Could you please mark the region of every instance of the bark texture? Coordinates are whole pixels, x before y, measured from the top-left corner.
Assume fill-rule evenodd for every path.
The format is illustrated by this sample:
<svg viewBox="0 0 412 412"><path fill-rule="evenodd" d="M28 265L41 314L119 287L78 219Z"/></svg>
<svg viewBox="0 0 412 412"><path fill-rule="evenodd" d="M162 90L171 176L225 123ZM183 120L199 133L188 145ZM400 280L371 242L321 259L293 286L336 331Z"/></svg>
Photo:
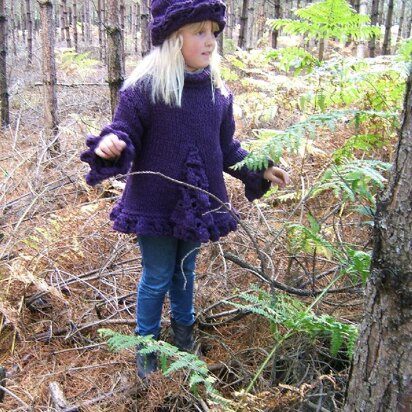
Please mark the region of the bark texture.
<svg viewBox="0 0 412 412"><path fill-rule="evenodd" d="M110 90L112 115L114 114L118 100L118 93L124 79L123 62L122 52L123 48L122 34L119 19L119 15L118 2L115 0L110 0L108 3L108 21L106 29L107 31L108 53L108 81Z"/></svg>
<svg viewBox="0 0 412 412"><path fill-rule="evenodd" d="M371 13L371 25L375 26L378 24L379 8L379 0L372 0ZM373 35L369 42L369 56L371 57L375 57L376 43L376 37L377 36Z"/></svg>
<svg viewBox="0 0 412 412"><path fill-rule="evenodd" d="M361 328L360 337L354 359L353 369L348 387L344 412L409 412L412 404L412 363L410 359L412 346L412 196L412 68L407 84L402 123L393 169L388 189L378 202L374 231L375 243L371 268L371 277L367 287L367 299L364 318Z"/></svg>
<svg viewBox="0 0 412 412"><path fill-rule="evenodd" d="M40 7L40 14L42 27L41 32L42 47L43 83L44 96L45 124L46 132L50 146L52 152L60 152L59 142L56 138L58 130L57 105L56 85L57 81L56 76L56 67L54 55L55 35L53 19L53 5L51 1L47 0L38 0Z"/></svg>
<svg viewBox="0 0 412 412"><path fill-rule="evenodd" d="M7 20L6 13L5 0L0 0L0 92L1 114L1 125L5 126L9 124L9 99L7 79L7 63L6 65L7 57Z"/></svg>
<svg viewBox="0 0 412 412"><path fill-rule="evenodd" d="M390 54L391 50L391 33L393 14L394 4L394 0L389 0L388 4L388 8L386 18L385 27L385 31L382 49L382 55L386 55Z"/></svg>

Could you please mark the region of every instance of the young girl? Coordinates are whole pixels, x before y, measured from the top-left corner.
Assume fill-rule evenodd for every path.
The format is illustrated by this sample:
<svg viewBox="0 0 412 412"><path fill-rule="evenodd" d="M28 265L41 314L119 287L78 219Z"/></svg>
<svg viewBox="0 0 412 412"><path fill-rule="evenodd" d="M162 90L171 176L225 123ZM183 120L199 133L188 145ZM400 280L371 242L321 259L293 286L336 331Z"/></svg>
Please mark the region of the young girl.
<svg viewBox="0 0 412 412"><path fill-rule="evenodd" d="M192 328L195 320L193 302L195 258L200 244L217 240L237 228L237 222L230 212L223 171L245 182L245 196L251 201L260 197L269 189L271 182L282 187L289 183L289 176L284 170L271 166L264 171L253 172L245 168L234 170L230 167L244 159L247 153L234 138L233 98L224 85L219 73L219 61L216 49L216 37L225 27L225 4L220 0L153 0L151 31L153 50L138 66L126 81L120 93L120 100L112 123L104 128L98 137L90 136L87 140L88 150L80 157L92 167L85 180L92 186L109 177L130 172L123 195L111 214L115 230L137 234L141 253L143 270L137 293L137 334L159 337L162 308L166 292L170 295L171 321L175 345L184 350L191 350L193 346ZM157 368L156 355L138 355L137 360L138 375L143 378Z"/></svg>

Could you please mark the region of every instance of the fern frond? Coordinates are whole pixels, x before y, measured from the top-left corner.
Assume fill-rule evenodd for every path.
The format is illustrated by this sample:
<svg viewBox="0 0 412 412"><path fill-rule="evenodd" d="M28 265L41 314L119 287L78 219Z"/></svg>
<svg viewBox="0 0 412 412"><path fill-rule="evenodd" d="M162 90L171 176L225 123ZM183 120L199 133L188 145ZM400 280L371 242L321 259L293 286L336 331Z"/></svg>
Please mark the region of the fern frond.
<svg viewBox="0 0 412 412"><path fill-rule="evenodd" d="M289 127L283 131L268 129L260 129L256 130L258 139L250 143L251 147L250 154L242 161L232 167L236 170L245 166L251 170L261 170L267 167L269 157L277 164L286 153L293 155L299 155L301 148L305 146L307 137L314 141L320 136L317 132L318 128L328 127L332 132L336 129L338 122L353 120L358 116L359 121L372 117L392 118L398 115L394 113L354 110L342 110L332 112L316 114L308 117L304 120Z"/></svg>

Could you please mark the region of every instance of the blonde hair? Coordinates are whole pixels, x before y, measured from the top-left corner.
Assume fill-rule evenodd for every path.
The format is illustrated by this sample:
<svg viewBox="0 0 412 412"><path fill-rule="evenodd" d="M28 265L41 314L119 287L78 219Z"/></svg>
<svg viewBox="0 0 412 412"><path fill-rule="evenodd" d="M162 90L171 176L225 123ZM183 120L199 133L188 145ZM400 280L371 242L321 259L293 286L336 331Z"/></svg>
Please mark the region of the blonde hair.
<svg viewBox="0 0 412 412"><path fill-rule="evenodd" d="M153 104L161 101L170 106L181 107L182 94L184 85L185 63L181 50L183 45L183 37L179 29L166 39L163 44L154 48L137 66L123 84L122 90L135 86L140 80L149 82L151 86L151 97ZM222 80L220 72L220 57L218 53L217 44L212 54L210 66L211 70L211 89L218 88L226 95L227 91ZM186 28L194 32L203 29L205 22L188 24ZM214 31L218 31L218 24L212 21L212 27Z"/></svg>

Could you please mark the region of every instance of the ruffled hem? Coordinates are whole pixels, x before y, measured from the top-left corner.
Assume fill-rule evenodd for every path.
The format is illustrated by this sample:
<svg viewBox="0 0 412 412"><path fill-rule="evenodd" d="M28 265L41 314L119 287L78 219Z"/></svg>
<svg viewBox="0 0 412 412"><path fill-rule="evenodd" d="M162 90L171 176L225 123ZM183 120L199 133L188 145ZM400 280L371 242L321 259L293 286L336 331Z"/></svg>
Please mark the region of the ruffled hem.
<svg viewBox="0 0 412 412"><path fill-rule="evenodd" d="M119 232L133 234L151 236L169 236L188 241L199 241L203 243L210 241L216 241L225 236L229 233L237 229L237 222L233 217L225 213L222 218L218 217L213 219L213 225L209 226L207 231L196 232L190 228L186 231L181 228L177 230L174 222L167 218L153 217L133 215L125 211L120 201L114 208L110 214L110 218L113 222L113 228Z"/></svg>
<svg viewBox="0 0 412 412"><path fill-rule="evenodd" d="M128 139L122 138L126 143L126 147L122 152L120 157L115 160L110 160L104 159L95 154L95 150L104 136L97 137L90 134L87 138L86 143L89 149L80 154L80 158L82 161L89 164L90 170L85 177L86 181L89 185L93 186L110 177L127 174L129 170L135 154L134 148L132 144Z"/></svg>
<svg viewBox="0 0 412 412"><path fill-rule="evenodd" d="M142 235L163 236L171 236L179 239L197 241L205 243L210 240L215 241L236 229L237 225L236 219L220 204L218 210L211 205L208 192L209 186L207 177L204 168L204 164L197 147L193 146L189 149L180 180L191 186L180 185L177 189L178 198L173 212L168 217L150 216L137 213L133 215L123 207L122 201L114 208L111 214L111 218L114 222L114 229L127 233L134 233Z"/></svg>

